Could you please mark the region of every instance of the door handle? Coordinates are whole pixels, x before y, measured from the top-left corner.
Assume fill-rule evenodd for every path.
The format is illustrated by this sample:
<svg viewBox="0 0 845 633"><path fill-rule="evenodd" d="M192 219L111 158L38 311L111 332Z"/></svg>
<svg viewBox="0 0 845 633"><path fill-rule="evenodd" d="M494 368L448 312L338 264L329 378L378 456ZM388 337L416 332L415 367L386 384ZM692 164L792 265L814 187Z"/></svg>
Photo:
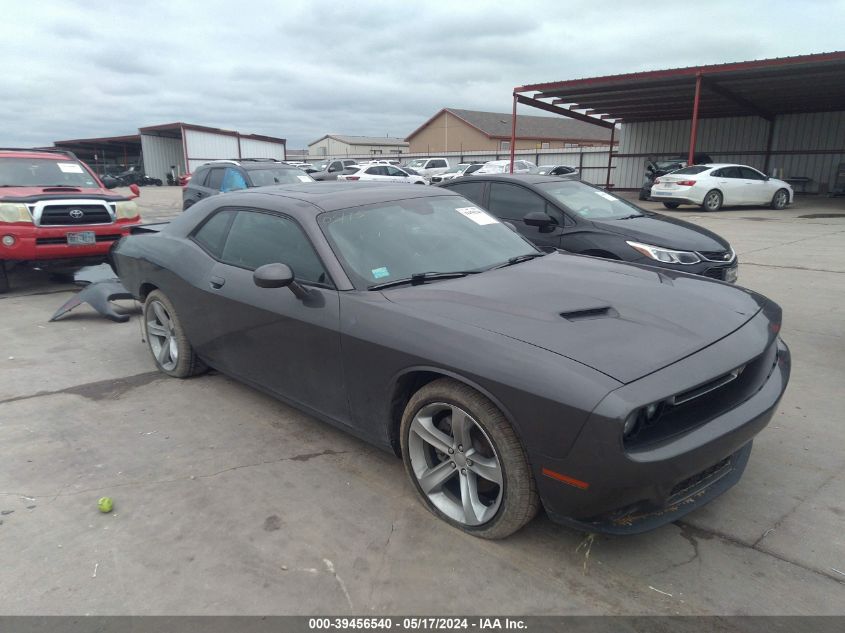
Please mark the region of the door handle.
<svg viewBox="0 0 845 633"><path fill-rule="evenodd" d="M225 283L225 279L217 276L212 276L209 281L210 286L215 289L220 289Z"/></svg>

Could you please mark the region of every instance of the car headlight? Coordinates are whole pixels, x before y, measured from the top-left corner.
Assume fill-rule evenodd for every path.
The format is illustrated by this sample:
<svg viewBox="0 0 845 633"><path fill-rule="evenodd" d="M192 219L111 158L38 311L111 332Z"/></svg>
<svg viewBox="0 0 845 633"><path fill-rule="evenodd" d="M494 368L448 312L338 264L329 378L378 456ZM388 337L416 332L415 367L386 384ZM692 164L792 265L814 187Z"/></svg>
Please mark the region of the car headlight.
<svg viewBox="0 0 845 633"><path fill-rule="evenodd" d="M0 203L0 222L15 223L33 223L33 219L26 205L21 203Z"/></svg>
<svg viewBox="0 0 845 633"><path fill-rule="evenodd" d="M132 219L140 217L140 211L137 204L133 201L129 200L130 201L120 201L116 203L115 208L116 219Z"/></svg>
<svg viewBox="0 0 845 633"><path fill-rule="evenodd" d="M682 251L677 251L631 241L625 241L629 246L650 258L665 263L689 265L702 261L694 252Z"/></svg>

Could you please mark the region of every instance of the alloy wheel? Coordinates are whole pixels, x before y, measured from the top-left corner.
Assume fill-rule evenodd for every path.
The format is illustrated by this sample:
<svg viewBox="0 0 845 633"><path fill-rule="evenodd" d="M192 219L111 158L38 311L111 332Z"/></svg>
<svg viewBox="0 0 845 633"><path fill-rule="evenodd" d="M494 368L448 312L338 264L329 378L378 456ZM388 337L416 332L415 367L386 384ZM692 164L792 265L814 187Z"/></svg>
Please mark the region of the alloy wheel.
<svg viewBox="0 0 845 633"><path fill-rule="evenodd" d="M720 208L721 204L721 195L717 192L710 192L706 197L704 202L704 206L709 210L716 210Z"/></svg>
<svg viewBox="0 0 845 633"><path fill-rule="evenodd" d="M147 337L153 354L161 368L167 371L173 371L178 363L179 355L178 344L176 338L174 324L165 306L160 301L152 301L147 311L146 326Z"/></svg>
<svg viewBox="0 0 845 633"><path fill-rule="evenodd" d="M775 208L779 210L784 208L787 203L787 194L783 191L779 191L775 196Z"/></svg>
<svg viewBox="0 0 845 633"><path fill-rule="evenodd" d="M494 518L502 502L504 477L501 462L492 441L475 419L462 409L448 403L432 403L421 408L412 420L408 441L409 455L413 473L421 490L438 510L453 520L467 526L480 526Z"/></svg>

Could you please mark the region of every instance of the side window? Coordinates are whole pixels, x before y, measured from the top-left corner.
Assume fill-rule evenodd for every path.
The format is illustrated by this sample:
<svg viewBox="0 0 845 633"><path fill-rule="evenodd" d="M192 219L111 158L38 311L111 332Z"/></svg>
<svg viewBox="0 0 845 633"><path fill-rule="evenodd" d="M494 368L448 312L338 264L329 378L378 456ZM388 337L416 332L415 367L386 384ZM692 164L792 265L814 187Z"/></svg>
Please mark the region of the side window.
<svg viewBox="0 0 845 633"><path fill-rule="evenodd" d="M225 170L224 168L211 168L209 176L205 184L206 187L214 189L219 191L222 185L223 178Z"/></svg>
<svg viewBox="0 0 845 633"><path fill-rule="evenodd" d="M536 193L517 185L495 182L491 183L488 210L500 218L521 220L526 214L537 211L546 213L546 201Z"/></svg>
<svg viewBox="0 0 845 633"><path fill-rule="evenodd" d="M729 167L721 169L721 177L728 178L742 178L739 168L735 167Z"/></svg>
<svg viewBox="0 0 845 633"><path fill-rule="evenodd" d="M431 168L441 168L448 167L448 165L446 161L441 159L439 160L433 160L429 162L428 167Z"/></svg>
<svg viewBox="0 0 845 633"><path fill-rule="evenodd" d="M372 175L381 175L380 171L378 167L370 167L369 169L368 167L365 173Z"/></svg>
<svg viewBox="0 0 845 633"><path fill-rule="evenodd" d="M235 212L229 209L220 211L208 218L194 234L192 238L216 258L221 258L228 230Z"/></svg>
<svg viewBox="0 0 845 633"><path fill-rule="evenodd" d="M740 167L739 169L742 175L742 178L746 179L762 181L764 178L762 174L753 169L745 167Z"/></svg>
<svg viewBox="0 0 845 633"><path fill-rule="evenodd" d="M285 263L292 269L297 279L304 282L319 283L329 283L328 277L316 253L302 230L294 221L284 217L256 211L239 211L233 221L220 259L226 263L252 270L269 263Z"/></svg>
<svg viewBox="0 0 845 633"><path fill-rule="evenodd" d="M231 167L227 167L225 170L221 186L220 188L221 192L226 192L248 188L247 187L245 180L243 176L238 169Z"/></svg>
<svg viewBox="0 0 845 633"><path fill-rule="evenodd" d="M467 183L460 183L448 187L448 189L457 193L477 204L482 204L484 184L483 182L469 182Z"/></svg>
<svg viewBox="0 0 845 633"><path fill-rule="evenodd" d="M388 175L393 176L406 177L407 175L402 171L396 168L391 166L386 167Z"/></svg>

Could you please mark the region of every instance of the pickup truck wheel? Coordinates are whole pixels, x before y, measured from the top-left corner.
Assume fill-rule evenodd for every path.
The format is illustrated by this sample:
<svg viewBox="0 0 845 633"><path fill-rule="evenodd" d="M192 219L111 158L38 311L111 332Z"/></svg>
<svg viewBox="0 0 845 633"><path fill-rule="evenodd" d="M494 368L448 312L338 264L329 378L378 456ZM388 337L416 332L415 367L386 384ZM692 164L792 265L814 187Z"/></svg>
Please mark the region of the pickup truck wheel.
<svg viewBox="0 0 845 633"><path fill-rule="evenodd" d="M406 471L420 500L432 513L453 526L472 535L489 539L504 538L520 529L534 517L540 507L534 479L523 446L505 417L491 401L470 387L448 378L443 378L427 384L412 396L404 411L400 431L401 447Z"/></svg>
<svg viewBox="0 0 845 633"><path fill-rule="evenodd" d="M154 290L146 298L143 311L143 325L149 349L159 369L168 375L179 378L185 378L204 372L208 367L197 357L185 334L175 308L165 294L158 290Z"/></svg>
<svg viewBox="0 0 845 633"><path fill-rule="evenodd" d="M5 262L2 260L0 260L0 294L8 292L9 288L9 283L6 268Z"/></svg>

